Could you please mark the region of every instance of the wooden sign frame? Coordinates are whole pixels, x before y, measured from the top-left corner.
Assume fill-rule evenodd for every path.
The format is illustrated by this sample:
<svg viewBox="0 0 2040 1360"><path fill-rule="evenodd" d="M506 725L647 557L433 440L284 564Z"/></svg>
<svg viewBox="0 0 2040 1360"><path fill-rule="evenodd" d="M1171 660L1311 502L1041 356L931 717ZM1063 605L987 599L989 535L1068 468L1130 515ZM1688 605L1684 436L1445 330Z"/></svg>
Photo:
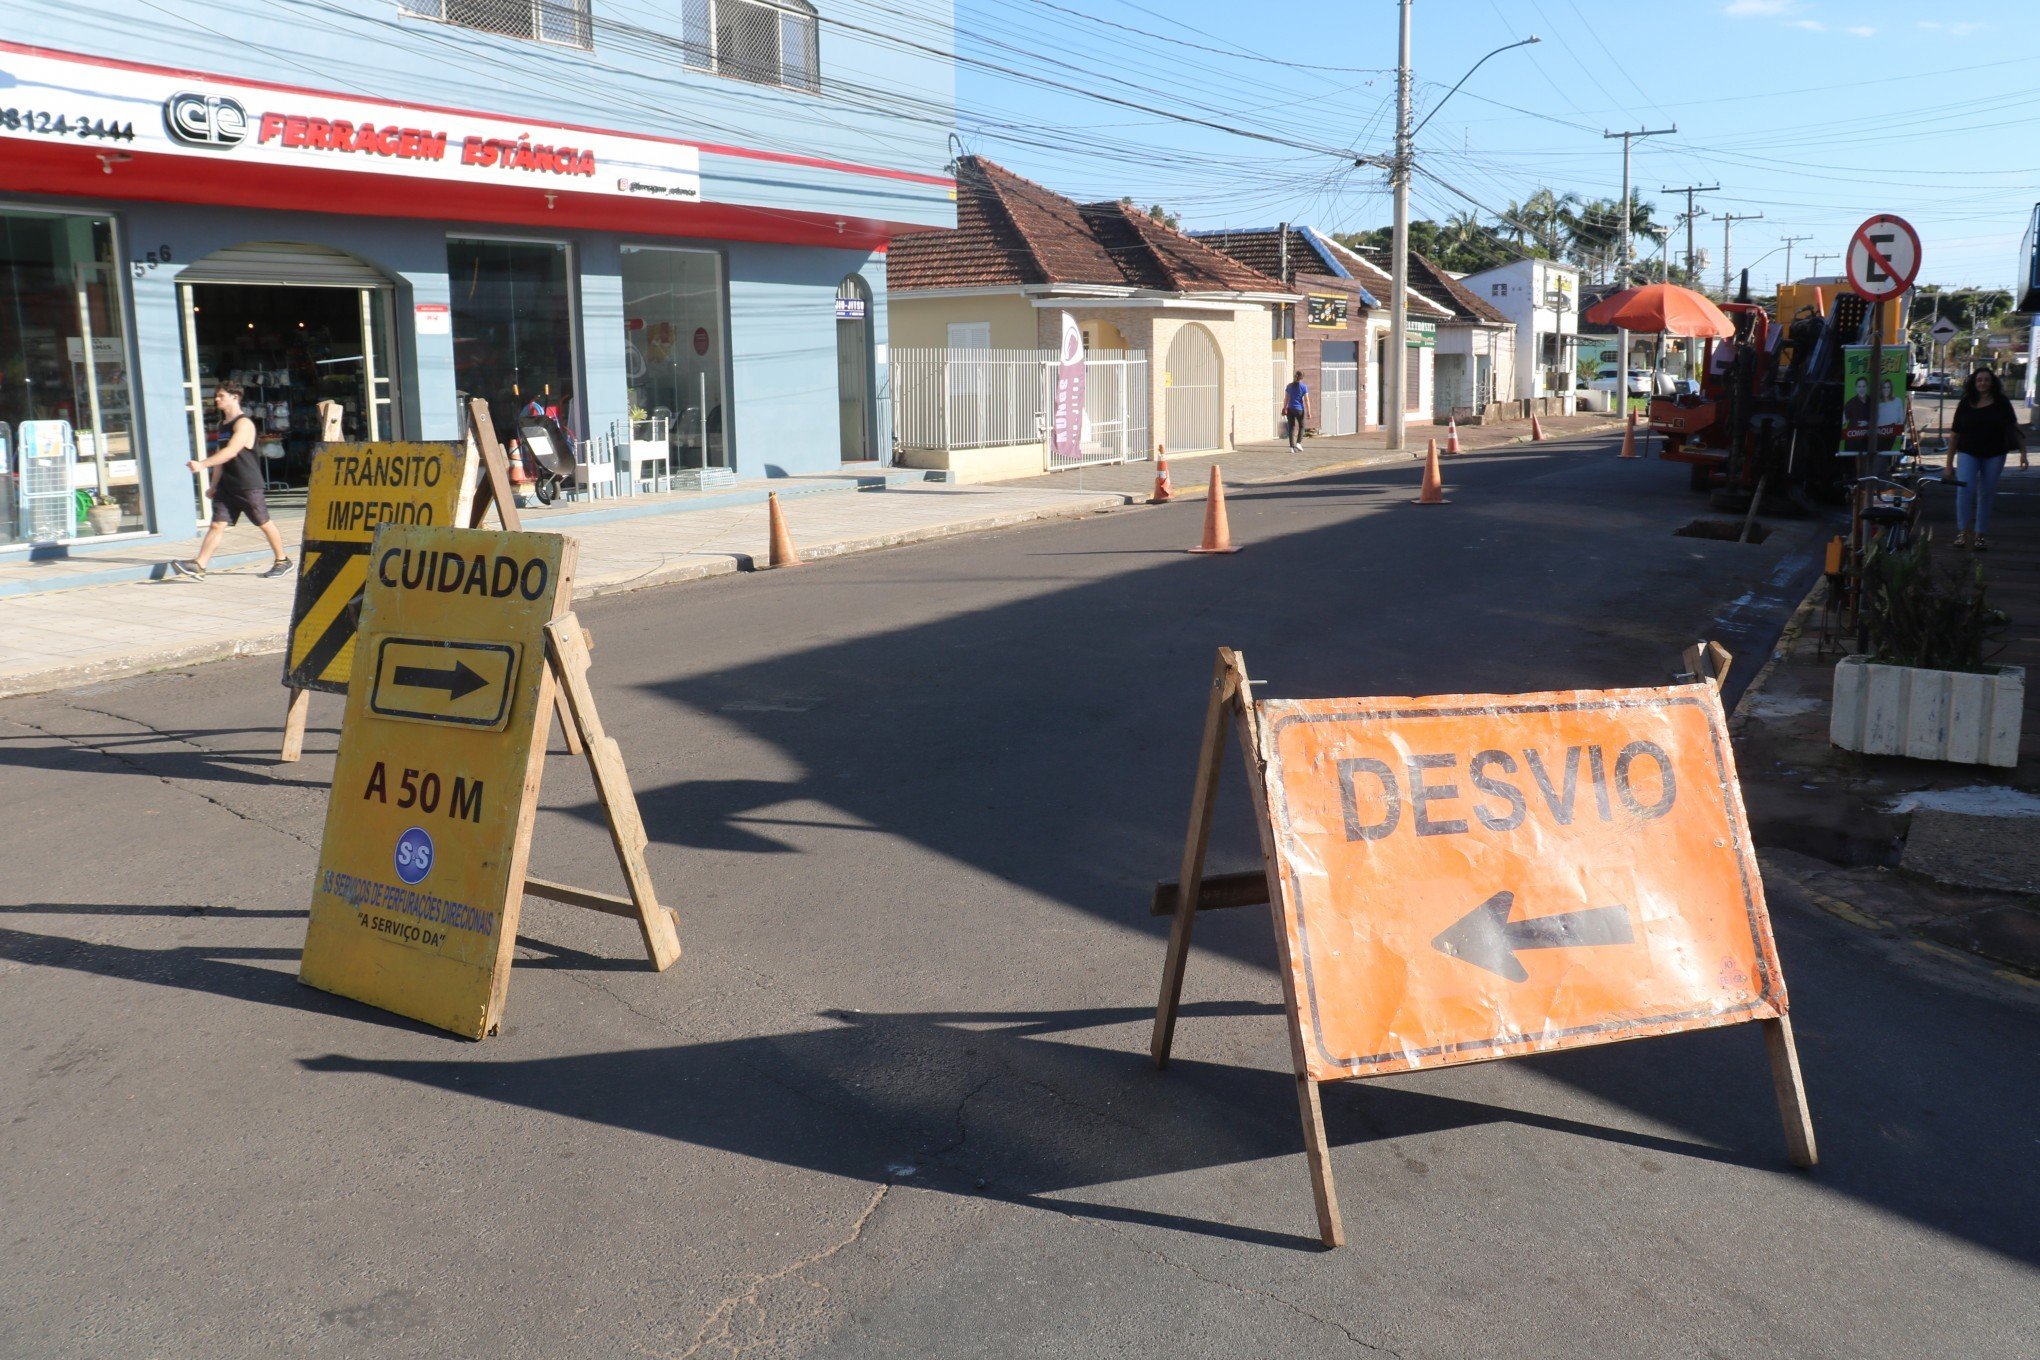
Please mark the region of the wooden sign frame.
<svg viewBox="0 0 2040 1360"><path fill-rule="evenodd" d="M563 539L551 617L542 626L546 664L538 668L536 705L520 795L509 839L504 897L490 907L500 913L490 993L476 1033L456 1028L454 1032L478 1039L496 1031L505 1004L524 897L530 896L635 920L653 971L665 971L681 957L677 912L660 904L645 858L648 840L618 743L605 733L588 676L591 663L588 634L571 608L576 546L571 538ZM532 833L544 771L544 748L555 712L588 763L606 827L625 884L623 895L538 878L528 871ZM332 985L331 974L311 984L376 1005L378 1000ZM327 835L322 842L321 868L327 867L333 813L329 804ZM453 1029L425 1014L418 1019Z"/></svg>
<svg viewBox="0 0 2040 1360"><path fill-rule="evenodd" d="M1270 906L1301 1121L1321 1240L1326 1247L1342 1246L1345 1236L1317 1081L1310 1073L1289 942L1298 937L1284 896L1262 742L1262 717L1243 658L1231 648L1217 649L1184 847L1176 881L1156 883L1149 912L1172 917L1150 1049L1158 1069L1168 1065L1197 912L1266 904ZM1206 877L1204 869L1229 721L1244 757L1264 864L1260 870ZM1818 1158L1789 1015L1781 1010L1775 1018L1761 1019L1777 1099L1792 1164L1811 1168ZM1695 647L1694 667L1704 666L1701 682L1719 686L1726 677L1729 656L1717 643Z"/></svg>
<svg viewBox="0 0 2040 1360"><path fill-rule="evenodd" d="M478 528L492 506L496 511L499 527L507 531L519 531L523 527L508 473L507 457L495 434L485 399L468 396L462 406L469 427L465 438L475 443L480 458L479 476L465 527ZM288 696L278 761L292 764L301 758L308 718L311 689L287 685ZM582 755L581 735L570 720L563 691L555 690L555 708L567 754Z"/></svg>

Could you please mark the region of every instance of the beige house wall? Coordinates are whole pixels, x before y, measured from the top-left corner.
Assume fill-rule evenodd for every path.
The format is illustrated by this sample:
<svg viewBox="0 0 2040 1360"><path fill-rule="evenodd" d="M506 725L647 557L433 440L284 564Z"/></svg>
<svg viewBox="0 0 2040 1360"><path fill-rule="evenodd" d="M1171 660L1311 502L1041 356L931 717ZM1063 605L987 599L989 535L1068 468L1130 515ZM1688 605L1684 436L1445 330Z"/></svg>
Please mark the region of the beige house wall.
<svg viewBox="0 0 2040 1360"><path fill-rule="evenodd" d="M1167 358L1170 345L1185 326L1201 325L1217 344L1221 366L1221 428L1228 436L1228 448L1240 442L1257 442L1275 438L1279 385L1273 384L1271 307L1259 303L1188 307L1083 307L1072 310L1082 323L1107 322L1124 337L1128 349L1145 351L1149 357L1148 429L1151 446L1172 444L1167 428ZM1056 307L1039 308L1034 344L1044 349L1055 349L1060 335Z"/></svg>
<svg viewBox="0 0 2040 1360"><path fill-rule="evenodd" d="M901 348L947 348L950 323L989 323L991 349L1034 349L1040 347L1036 311L1029 299L1017 294L920 298L911 293L891 292L887 304L890 346Z"/></svg>

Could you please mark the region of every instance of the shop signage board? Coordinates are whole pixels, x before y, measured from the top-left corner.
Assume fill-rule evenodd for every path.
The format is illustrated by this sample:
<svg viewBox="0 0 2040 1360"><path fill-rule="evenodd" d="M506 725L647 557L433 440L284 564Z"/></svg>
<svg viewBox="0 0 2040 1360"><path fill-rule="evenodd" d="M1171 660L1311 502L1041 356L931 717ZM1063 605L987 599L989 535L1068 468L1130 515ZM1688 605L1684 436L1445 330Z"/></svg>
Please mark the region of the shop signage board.
<svg viewBox="0 0 2040 1360"><path fill-rule="evenodd" d="M367 577L367 554L376 529L385 522L445 527L461 525L474 490L476 467L472 445L409 443L330 444L313 459L308 490L304 540L290 624L283 683L291 689L346 693L353 666L356 622Z"/></svg>
<svg viewBox="0 0 2040 1360"><path fill-rule="evenodd" d="M672 915L653 897L643 863L644 835L614 741L602 735L587 686L585 637L569 612L574 543L562 535L386 524L372 542L358 645L365 660L348 695L299 978L308 984L477 1040L496 1029L502 1015L523 896L529 893L638 919L655 967L664 968L680 953ZM528 877L531 826L539 795L556 670L566 686L631 893L626 899Z"/></svg>
<svg viewBox="0 0 2040 1360"><path fill-rule="evenodd" d="M681 142L372 100L357 95L293 90L205 75L124 67L116 72L92 60L0 47L0 141L55 142L114 152L176 156L204 164L200 174L228 174L252 166L388 175L428 181L524 185L546 191L684 202L702 201L698 146Z"/></svg>
<svg viewBox="0 0 2040 1360"><path fill-rule="evenodd" d="M1408 322L1406 333L1406 348L1436 348L1436 323L1420 321Z"/></svg>
<svg viewBox="0 0 2040 1360"><path fill-rule="evenodd" d="M1793 1160L1808 1166L1815 1155L1787 1019L1787 1000L1715 681L1653 689L1292 701L1252 700L1240 658L1225 650L1215 674L1192 820L1179 880L1156 891L1175 918L1154 1038L1155 1059L1166 1064L1195 910L1260 902L1271 905L1323 1238L1335 1246L1342 1235L1315 1084L1560 1050L1754 1021L1765 1023ZM1266 872L1205 881L1201 871L1228 714L1247 755Z"/></svg>
<svg viewBox="0 0 2040 1360"><path fill-rule="evenodd" d="M1343 295L1309 294L1307 298L1307 326L1316 329L1342 329L1346 325L1350 299Z"/></svg>

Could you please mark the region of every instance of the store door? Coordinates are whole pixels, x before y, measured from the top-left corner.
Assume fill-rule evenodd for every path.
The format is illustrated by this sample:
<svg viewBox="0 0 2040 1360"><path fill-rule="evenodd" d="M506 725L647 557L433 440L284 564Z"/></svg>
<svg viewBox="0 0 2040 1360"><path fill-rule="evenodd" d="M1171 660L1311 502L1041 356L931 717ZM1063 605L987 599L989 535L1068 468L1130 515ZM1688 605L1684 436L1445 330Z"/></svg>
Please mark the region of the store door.
<svg viewBox="0 0 2040 1360"><path fill-rule="evenodd" d="M1357 341L1324 342L1322 347L1320 380L1319 433L1324 436L1350 435L1358 432L1359 424L1359 366Z"/></svg>
<svg viewBox="0 0 2040 1360"><path fill-rule="evenodd" d="M874 457L873 412L874 354L872 344L869 287L862 278L852 274L840 282L835 302L839 406L840 456L844 463L871 461Z"/></svg>
<svg viewBox="0 0 2040 1360"><path fill-rule="evenodd" d="M391 284L377 271L341 251L288 243L255 243L220 252L189 267L179 278L185 346L186 404L193 445L201 457L217 443L217 416L210 399L220 381L241 383L244 409L255 419L266 480L273 490L305 486L313 453L331 438L367 442L395 436Z"/></svg>

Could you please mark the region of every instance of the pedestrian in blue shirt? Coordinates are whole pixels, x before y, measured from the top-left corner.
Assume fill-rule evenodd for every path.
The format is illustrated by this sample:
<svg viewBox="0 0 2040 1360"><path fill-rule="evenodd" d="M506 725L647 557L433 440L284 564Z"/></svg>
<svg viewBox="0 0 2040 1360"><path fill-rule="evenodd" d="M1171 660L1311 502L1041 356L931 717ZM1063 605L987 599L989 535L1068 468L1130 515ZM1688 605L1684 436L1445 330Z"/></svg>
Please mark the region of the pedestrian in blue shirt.
<svg viewBox="0 0 2040 1360"><path fill-rule="evenodd" d="M1297 370L1293 381L1286 386L1283 399L1283 414L1287 441L1291 452L1300 453L1306 413L1308 391L1302 370Z"/></svg>

